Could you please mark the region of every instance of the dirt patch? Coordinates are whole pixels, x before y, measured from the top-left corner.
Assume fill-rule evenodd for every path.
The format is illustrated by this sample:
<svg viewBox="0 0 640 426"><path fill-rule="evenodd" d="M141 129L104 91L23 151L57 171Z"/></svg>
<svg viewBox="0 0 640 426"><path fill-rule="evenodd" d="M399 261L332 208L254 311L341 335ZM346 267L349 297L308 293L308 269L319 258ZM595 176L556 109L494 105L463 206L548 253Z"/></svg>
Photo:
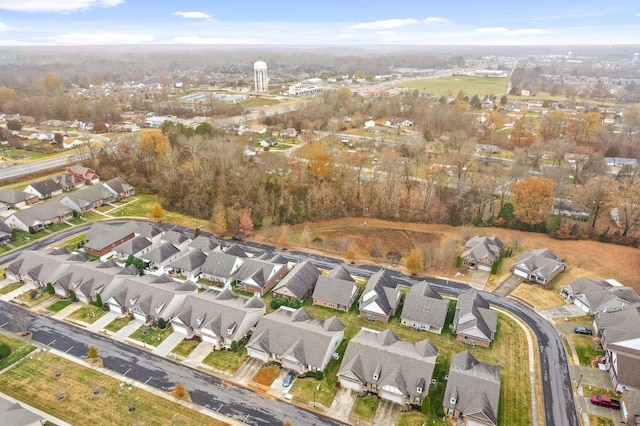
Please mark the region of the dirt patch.
<svg viewBox="0 0 640 426"><path fill-rule="evenodd" d="M271 386L275 379L278 375L280 371L280 368L273 366L267 366L261 368L255 375L253 378L253 381L259 384L267 386Z"/></svg>
<svg viewBox="0 0 640 426"><path fill-rule="evenodd" d="M357 247L356 262L386 265L391 261L385 257L390 251L399 251L403 257L413 248L440 250L446 245L453 245L455 249L443 264L425 267L424 274L454 277L456 272L455 259L461 252L466 238L477 234L490 236L495 234L507 245L514 248L514 256L504 260L507 270L523 251L538 248L548 248L567 263L567 269L551 282L554 291L582 276L607 279L613 278L640 292L640 258L638 249L586 240L576 241L563 241L554 239L545 234L532 233L500 228L483 228L453 227L448 225L395 222L360 218L346 218L332 221L313 222L289 226L286 245L290 248L344 257L346 253L346 245L352 240ZM276 244L279 235L278 231L261 229L252 239L270 244ZM304 237L305 226L309 230L306 242Z"/></svg>

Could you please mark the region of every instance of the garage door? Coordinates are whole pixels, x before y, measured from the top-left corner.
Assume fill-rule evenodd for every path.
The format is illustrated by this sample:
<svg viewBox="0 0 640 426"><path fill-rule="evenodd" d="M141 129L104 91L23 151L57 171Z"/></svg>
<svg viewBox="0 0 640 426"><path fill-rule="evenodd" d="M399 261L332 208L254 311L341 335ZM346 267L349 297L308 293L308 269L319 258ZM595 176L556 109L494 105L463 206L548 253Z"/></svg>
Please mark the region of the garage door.
<svg viewBox="0 0 640 426"><path fill-rule="evenodd" d="M587 313L590 311L589 307L584 303L578 299L574 299L574 304Z"/></svg>
<svg viewBox="0 0 640 426"><path fill-rule="evenodd" d="M522 277L526 279L528 279L528 274L526 272L516 269L514 269L514 274L518 276Z"/></svg>
<svg viewBox="0 0 640 426"><path fill-rule="evenodd" d="M249 356L260 360L266 363L268 356L265 352L259 351L254 350L250 348L247 348L248 354Z"/></svg>
<svg viewBox="0 0 640 426"><path fill-rule="evenodd" d="M379 394L381 398L388 400L395 403L402 404L404 399L403 395L401 395L382 390L380 390Z"/></svg>
<svg viewBox="0 0 640 426"><path fill-rule="evenodd" d="M489 272L491 271L491 266L489 266L478 264L478 269L481 270Z"/></svg>
<svg viewBox="0 0 640 426"><path fill-rule="evenodd" d="M341 378L340 381L340 386L343 388L354 390L354 391L359 392L363 389L362 388L361 384L347 379Z"/></svg>

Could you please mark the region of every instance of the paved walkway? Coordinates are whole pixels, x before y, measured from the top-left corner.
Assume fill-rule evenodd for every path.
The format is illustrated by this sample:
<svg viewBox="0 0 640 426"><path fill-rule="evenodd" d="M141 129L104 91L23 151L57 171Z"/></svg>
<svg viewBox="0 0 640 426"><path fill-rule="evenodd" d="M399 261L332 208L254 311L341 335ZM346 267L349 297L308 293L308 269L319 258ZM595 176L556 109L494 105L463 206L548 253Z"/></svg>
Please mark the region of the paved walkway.
<svg viewBox="0 0 640 426"><path fill-rule="evenodd" d="M568 318L585 316L588 314L574 304L567 304L562 306L545 310L537 312L544 318L548 320L555 318Z"/></svg>
<svg viewBox="0 0 640 426"><path fill-rule="evenodd" d="M32 284L26 284L6 294L0 296L0 300L8 302L17 297L21 294L28 291L32 289L38 288L36 285Z"/></svg>
<svg viewBox="0 0 640 426"><path fill-rule="evenodd" d="M185 358L184 363L194 366L196 366L199 364L212 352L213 344L208 342L202 342Z"/></svg>
<svg viewBox="0 0 640 426"><path fill-rule="evenodd" d="M67 306L61 310L56 313L52 313L54 317L61 320L65 318L69 315L85 306L88 306L83 303L71 303L71 304Z"/></svg>
<svg viewBox="0 0 640 426"><path fill-rule="evenodd" d="M165 356L170 353L172 349L176 347L179 343L183 341L186 336L184 334L174 331L162 342L151 352L155 354L161 356Z"/></svg>
<svg viewBox="0 0 640 426"><path fill-rule="evenodd" d="M109 311L100 318L88 326L87 328L92 331L97 332L102 330L111 322L119 317L119 315L113 311Z"/></svg>
<svg viewBox="0 0 640 426"><path fill-rule="evenodd" d="M329 411L333 417L345 422L348 422L351 411L357 397L357 393L355 391L345 388L339 388L336 394Z"/></svg>
<svg viewBox="0 0 640 426"><path fill-rule="evenodd" d="M117 332L110 336L115 340L122 342L135 331L143 325L142 322L134 319L128 324Z"/></svg>

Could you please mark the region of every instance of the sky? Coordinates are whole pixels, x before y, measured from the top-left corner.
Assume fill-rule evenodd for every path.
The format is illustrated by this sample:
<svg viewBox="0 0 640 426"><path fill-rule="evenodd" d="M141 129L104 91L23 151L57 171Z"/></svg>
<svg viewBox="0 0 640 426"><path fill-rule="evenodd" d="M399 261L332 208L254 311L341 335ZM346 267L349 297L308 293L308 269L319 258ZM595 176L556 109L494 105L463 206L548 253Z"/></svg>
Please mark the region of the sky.
<svg viewBox="0 0 640 426"><path fill-rule="evenodd" d="M146 0L0 0L0 46L53 45L126 45L163 44L184 45L402 45L585 45L640 44L640 0L619 0L608 2L589 0L538 0L534 1L472 0L287 0L184 0L178 1Z"/></svg>

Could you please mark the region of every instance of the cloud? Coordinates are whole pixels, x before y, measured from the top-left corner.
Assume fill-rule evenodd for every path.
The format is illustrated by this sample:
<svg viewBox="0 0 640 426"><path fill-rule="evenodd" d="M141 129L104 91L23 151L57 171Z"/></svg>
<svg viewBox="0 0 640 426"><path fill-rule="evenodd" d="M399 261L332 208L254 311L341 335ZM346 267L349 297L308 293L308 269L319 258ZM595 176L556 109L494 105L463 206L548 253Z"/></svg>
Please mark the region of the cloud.
<svg viewBox="0 0 640 426"><path fill-rule="evenodd" d="M108 33L68 33L55 36L47 39L57 44L78 45L108 45L141 44L152 42L154 40L153 36L145 34Z"/></svg>
<svg viewBox="0 0 640 426"><path fill-rule="evenodd" d="M52 0L48 1L44 0L0 0L0 9L23 12L35 13L58 12L65 13L84 10L94 7L115 7L124 2L124 0Z"/></svg>
<svg viewBox="0 0 640 426"><path fill-rule="evenodd" d="M178 11L173 13L173 15L176 15L186 19L200 19L211 20L213 17L209 14L205 12L199 12L197 11L187 12Z"/></svg>
<svg viewBox="0 0 640 426"><path fill-rule="evenodd" d="M350 27L351 29L364 30L372 30L387 29L396 28L404 26L411 25L418 23L417 19L408 18L406 19L392 19L375 21L364 23L357 24Z"/></svg>
<svg viewBox="0 0 640 426"><path fill-rule="evenodd" d="M10 31L14 29L14 28L2 22L0 22L0 33Z"/></svg>
<svg viewBox="0 0 640 426"><path fill-rule="evenodd" d="M511 30L507 28L503 27L482 27L474 30L474 33L479 34L501 34L509 36L516 35L538 35L551 33L548 30L536 28L530 28Z"/></svg>
<svg viewBox="0 0 640 426"><path fill-rule="evenodd" d="M638 13L637 13L634 15L640 17L640 12Z"/></svg>
<svg viewBox="0 0 640 426"><path fill-rule="evenodd" d="M249 38L238 38L212 37L186 36L181 36L179 37L174 37L171 41L171 43L176 44L206 45L213 44L257 44L256 40Z"/></svg>
<svg viewBox="0 0 640 426"><path fill-rule="evenodd" d="M376 31L375 34L378 35L392 35L396 33L393 31L388 30L384 30L382 31Z"/></svg>
<svg viewBox="0 0 640 426"><path fill-rule="evenodd" d="M422 20L422 22L426 24L449 24L453 22L448 19L440 17L428 17Z"/></svg>

